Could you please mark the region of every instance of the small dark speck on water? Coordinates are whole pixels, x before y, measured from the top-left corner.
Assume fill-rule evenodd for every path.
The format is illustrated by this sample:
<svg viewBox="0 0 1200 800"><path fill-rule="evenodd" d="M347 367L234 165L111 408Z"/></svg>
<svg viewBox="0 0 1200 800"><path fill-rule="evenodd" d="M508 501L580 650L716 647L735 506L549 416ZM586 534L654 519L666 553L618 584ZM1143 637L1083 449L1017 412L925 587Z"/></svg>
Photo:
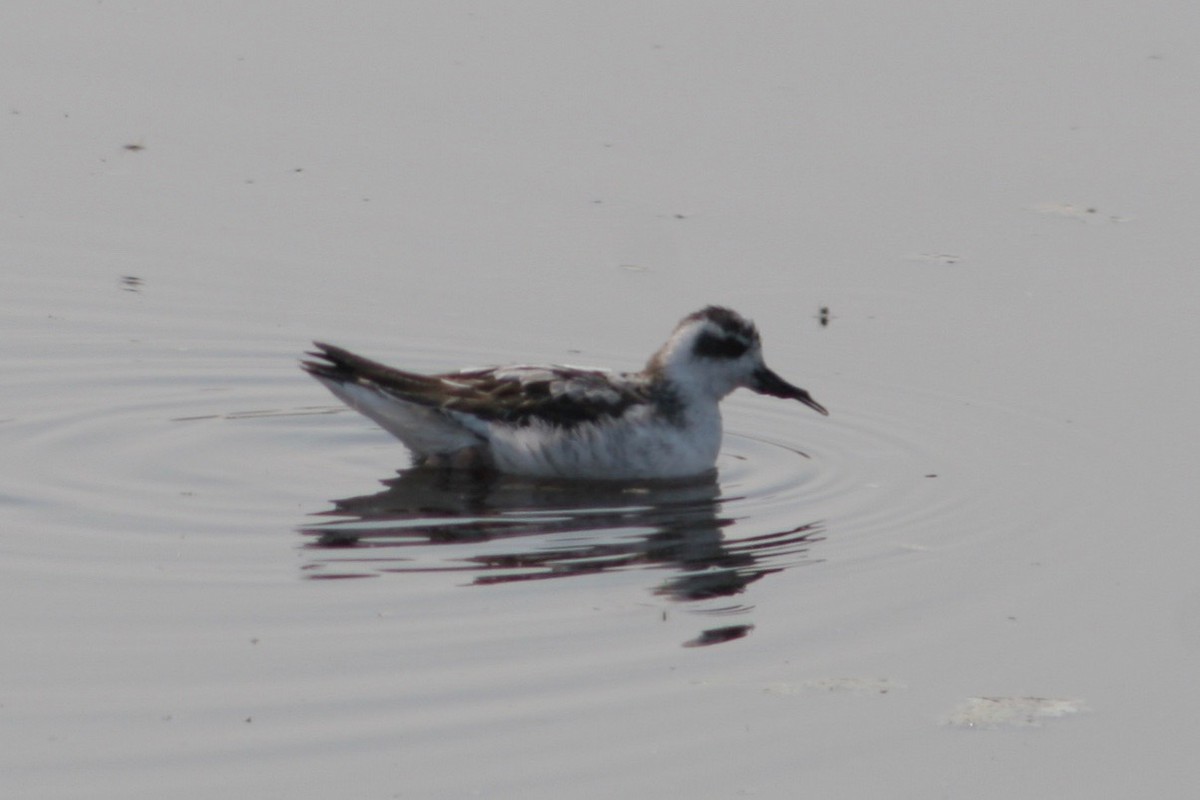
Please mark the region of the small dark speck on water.
<svg viewBox="0 0 1200 800"><path fill-rule="evenodd" d="M831 317L830 311L828 306L821 306L818 315L818 320L821 327L828 327Z"/></svg>
<svg viewBox="0 0 1200 800"><path fill-rule="evenodd" d="M934 478L938 477L938 475L934 473L930 473L925 475L926 478Z"/></svg>
<svg viewBox="0 0 1200 800"><path fill-rule="evenodd" d="M146 149L145 145L141 143L131 143L123 146L123 149L130 152L138 152L142 151Z"/></svg>
<svg viewBox="0 0 1200 800"><path fill-rule="evenodd" d="M140 292L144 282L140 277L129 275L122 275L120 279L121 288L125 291L134 292Z"/></svg>

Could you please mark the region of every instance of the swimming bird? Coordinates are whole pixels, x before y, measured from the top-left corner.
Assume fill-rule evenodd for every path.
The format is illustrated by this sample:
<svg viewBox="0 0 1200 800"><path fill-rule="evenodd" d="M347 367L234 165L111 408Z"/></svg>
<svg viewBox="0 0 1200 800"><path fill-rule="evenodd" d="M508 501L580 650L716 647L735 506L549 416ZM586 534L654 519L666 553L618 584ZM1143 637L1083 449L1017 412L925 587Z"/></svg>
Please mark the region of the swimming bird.
<svg viewBox="0 0 1200 800"><path fill-rule="evenodd" d="M731 309L710 305L683 318L641 371L622 373L566 366L506 366L427 375L392 368L332 345L316 342L301 366L341 400L401 440L413 454L415 464L495 471L526 476L583 479L682 478L713 469L723 435L719 401L741 386L761 394L798 401L827 416L828 411L804 390L787 382L764 364L760 336L754 324Z"/></svg>

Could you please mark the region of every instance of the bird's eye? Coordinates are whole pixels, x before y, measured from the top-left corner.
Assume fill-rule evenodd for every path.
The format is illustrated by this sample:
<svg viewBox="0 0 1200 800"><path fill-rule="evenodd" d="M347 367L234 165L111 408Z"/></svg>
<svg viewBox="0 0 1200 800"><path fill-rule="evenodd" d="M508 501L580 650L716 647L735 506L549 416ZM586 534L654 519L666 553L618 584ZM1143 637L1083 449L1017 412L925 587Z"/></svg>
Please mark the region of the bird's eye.
<svg viewBox="0 0 1200 800"><path fill-rule="evenodd" d="M696 341L694 351L697 356L710 358L733 359L739 358L747 352L749 345L745 340L738 337L726 336L705 332Z"/></svg>

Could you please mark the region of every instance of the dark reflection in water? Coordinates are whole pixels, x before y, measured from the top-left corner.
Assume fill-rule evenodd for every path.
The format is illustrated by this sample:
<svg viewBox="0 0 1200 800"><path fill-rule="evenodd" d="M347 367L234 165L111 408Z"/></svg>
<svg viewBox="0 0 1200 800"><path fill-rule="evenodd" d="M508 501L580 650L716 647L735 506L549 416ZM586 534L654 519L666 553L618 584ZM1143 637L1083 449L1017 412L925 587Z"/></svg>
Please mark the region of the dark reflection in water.
<svg viewBox="0 0 1200 800"><path fill-rule="evenodd" d="M750 584L766 576L809 561L809 547L821 538L818 524L811 522L763 532L752 525L754 497L722 497L715 473L685 482L655 481L612 483L554 481L416 468L383 482L385 489L375 494L334 500L332 509L316 515L330 520L302 527L313 557L305 567L311 579L363 578L392 573L444 571L470 574L472 585L555 579L615 570L652 569L669 572L652 590L657 595L692 604L738 595ZM754 627L748 624L730 624L707 630L685 645L698 646L744 638ZM706 614L740 614L750 610L746 605L694 608Z"/></svg>

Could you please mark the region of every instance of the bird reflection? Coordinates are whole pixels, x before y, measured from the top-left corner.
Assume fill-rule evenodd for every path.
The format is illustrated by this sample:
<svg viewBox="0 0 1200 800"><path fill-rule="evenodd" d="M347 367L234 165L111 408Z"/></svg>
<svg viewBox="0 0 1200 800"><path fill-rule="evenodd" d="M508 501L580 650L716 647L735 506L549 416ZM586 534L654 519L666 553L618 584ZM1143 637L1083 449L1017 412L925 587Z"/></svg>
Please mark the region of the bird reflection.
<svg viewBox="0 0 1200 800"><path fill-rule="evenodd" d="M315 515L323 520L300 528L312 557L305 569L311 579L361 578L391 573L449 571L469 574L473 585L557 579L614 570L653 569L670 573L652 589L653 593L680 602L708 601L738 595L752 582L808 560L809 545L821 538L818 524L808 523L781 530L739 535L742 520L725 509L746 499L721 495L715 471L687 481L575 482L415 467L383 482L384 489L374 494L334 500L331 509ZM746 636L754 626L736 623L704 631L686 646L714 644ZM707 613L740 613L749 609L737 604L704 609Z"/></svg>

